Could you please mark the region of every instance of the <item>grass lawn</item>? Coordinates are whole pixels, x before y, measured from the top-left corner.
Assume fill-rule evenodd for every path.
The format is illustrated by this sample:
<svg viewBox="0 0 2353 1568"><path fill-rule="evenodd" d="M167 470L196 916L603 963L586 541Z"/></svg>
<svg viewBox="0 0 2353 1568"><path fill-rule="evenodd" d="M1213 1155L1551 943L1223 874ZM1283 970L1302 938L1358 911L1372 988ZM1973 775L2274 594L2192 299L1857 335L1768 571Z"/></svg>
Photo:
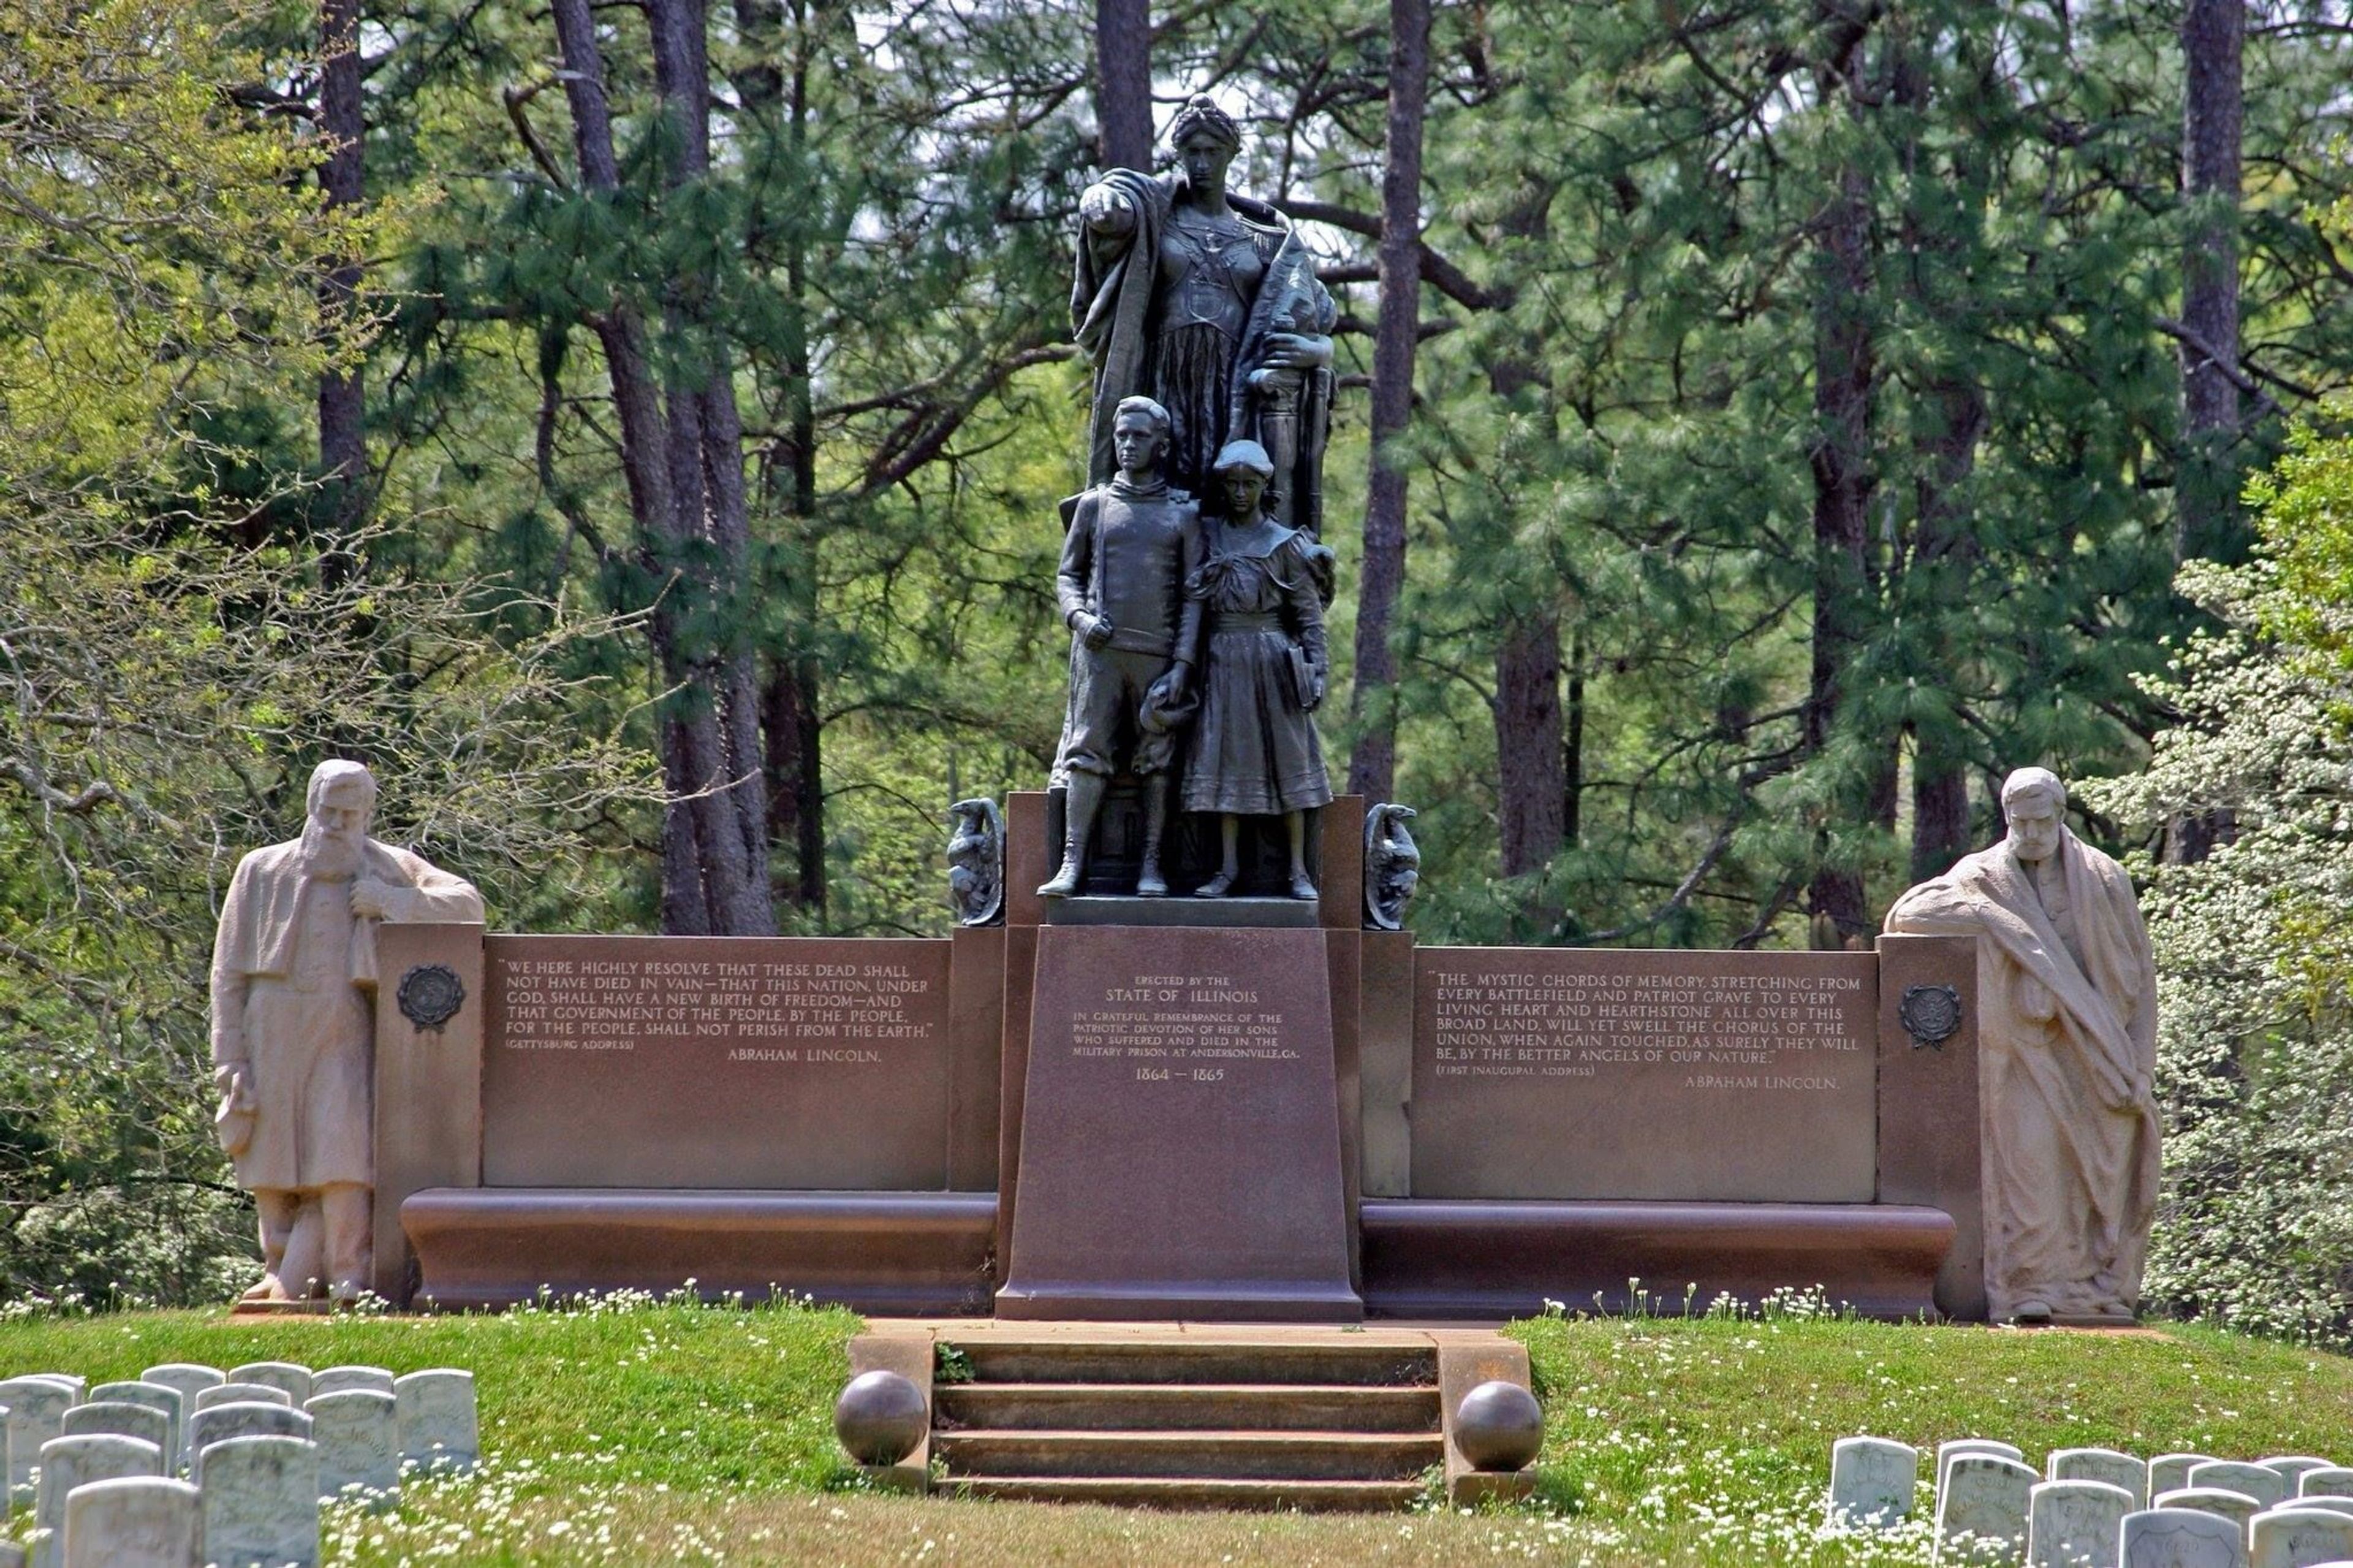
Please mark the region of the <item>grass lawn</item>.
<svg viewBox="0 0 2353 1568"><path fill-rule="evenodd" d="M220 1313L158 1313L0 1322L0 1375L69 1370L97 1383L180 1359L226 1367L254 1359L471 1368L478 1379L486 1466L472 1480L414 1485L393 1515L330 1510L328 1562L343 1565L701 1563L1279 1564L1554 1563L1607 1564L1926 1564L1926 1531L1824 1537L1816 1530L1832 1438L1864 1431L1923 1445L1969 1434L2010 1439L2037 1463L2050 1447L2090 1445L2244 1458L2293 1452L2353 1459L2353 1360L2194 1330L2094 1334L1925 1329L1810 1319L1540 1321L1514 1329L1529 1343L1549 1423L1538 1501L1516 1511L1349 1518L1187 1515L878 1496L857 1489L833 1447L828 1415L857 1319L840 1310L641 1306L460 1319L231 1321Z"/></svg>

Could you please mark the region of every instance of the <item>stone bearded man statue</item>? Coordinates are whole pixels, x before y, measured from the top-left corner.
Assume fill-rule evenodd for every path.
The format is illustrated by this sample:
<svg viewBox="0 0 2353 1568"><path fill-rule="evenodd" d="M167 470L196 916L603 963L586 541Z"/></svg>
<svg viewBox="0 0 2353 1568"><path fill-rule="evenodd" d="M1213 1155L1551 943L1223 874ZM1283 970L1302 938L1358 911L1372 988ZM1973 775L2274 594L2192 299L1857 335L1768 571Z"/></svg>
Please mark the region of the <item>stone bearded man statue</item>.
<svg viewBox="0 0 2353 1568"><path fill-rule="evenodd" d="M2129 880L2116 861L2076 838L2064 825L2065 785L2046 769L2014 772L2001 791L2008 837L1903 895L1886 919L1888 932L1976 937L1988 1300L1994 1319L2034 1323L2057 1318L2128 1320L2136 1313L2159 1174L2159 1123L2151 1089L2158 1001L2152 952Z"/></svg>
<svg viewBox="0 0 2353 1568"><path fill-rule="evenodd" d="M253 851L239 862L223 906L211 969L212 1047L221 1101L216 1125L240 1184L256 1196L266 1272L246 1300L283 1301L324 1294L348 1303L366 1286L371 1268L373 998L377 982L375 927L379 921L480 922L484 905L473 886L367 834L377 788L366 768L353 762L327 762L315 770L307 792L308 821L301 838Z"/></svg>

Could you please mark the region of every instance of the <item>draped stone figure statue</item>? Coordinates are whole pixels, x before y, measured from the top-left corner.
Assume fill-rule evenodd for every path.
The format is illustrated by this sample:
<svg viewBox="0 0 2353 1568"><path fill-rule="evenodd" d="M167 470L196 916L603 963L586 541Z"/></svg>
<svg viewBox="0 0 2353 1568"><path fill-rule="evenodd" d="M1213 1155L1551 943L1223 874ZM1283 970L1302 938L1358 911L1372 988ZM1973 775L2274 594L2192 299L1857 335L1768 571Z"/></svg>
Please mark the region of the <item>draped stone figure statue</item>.
<svg viewBox="0 0 2353 1568"><path fill-rule="evenodd" d="M1886 918L1890 933L1972 936L1976 938L1988 1300L1996 1321L2047 1321L2054 1317L2128 1320L2137 1312L2159 1176L2159 1121L2152 1094L2158 993L2151 949L2129 879L2115 860L2078 840L2064 825L2065 785L2044 768L2013 772L2001 791L2009 836L1992 847L1963 858L1947 874L1906 891Z"/></svg>
<svg viewBox="0 0 2353 1568"><path fill-rule="evenodd" d="M1321 473L1333 387L1331 334L1337 307L1314 274L1313 258L1279 210L1226 189L1227 168L1241 145L1240 127L1205 94L1194 96L1169 130L1178 168L1167 176L1115 169L1084 193L1071 307L1074 336L1094 367L1088 482L1107 484L1119 468L1111 444L1116 409L1130 395L1151 396L1169 412L1172 433L1164 472L1171 487L1198 497L1207 494L1215 456L1230 439L1254 438L1272 456L1267 509L1277 522L1321 537Z"/></svg>
<svg viewBox="0 0 2353 1568"><path fill-rule="evenodd" d="M280 1302L323 1294L348 1302L366 1286L371 1268L373 998L378 984L375 927L378 922L481 921L484 906L474 886L404 850L366 836L377 787L365 767L332 760L316 768L306 793L308 819L302 837L251 852L239 861L222 908L211 968L212 1050L221 1102L215 1124L240 1184L256 1197L266 1273L244 1299Z"/></svg>

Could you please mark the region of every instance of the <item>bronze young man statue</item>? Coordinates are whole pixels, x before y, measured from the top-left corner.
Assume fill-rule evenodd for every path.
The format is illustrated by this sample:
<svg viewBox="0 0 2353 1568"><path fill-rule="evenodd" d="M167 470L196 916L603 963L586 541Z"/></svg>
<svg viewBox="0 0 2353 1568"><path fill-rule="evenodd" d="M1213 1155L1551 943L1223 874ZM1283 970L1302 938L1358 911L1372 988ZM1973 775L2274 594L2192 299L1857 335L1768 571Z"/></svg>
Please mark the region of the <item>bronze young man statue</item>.
<svg viewBox="0 0 2353 1568"><path fill-rule="evenodd" d="M349 1302L367 1285L371 1258L373 995L378 984L375 929L377 921L481 921L483 903L472 885L367 834L377 786L362 764L334 760L319 765L307 789L307 823L301 838L254 851L239 861L222 908L211 972L213 1054L222 1102L216 1124L240 1184L256 1197L266 1273L245 1299L280 1301L323 1294Z"/></svg>
<svg viewBox="0 0 2353 1568"><path fill-rule="evenodd" d="M1191 497L1171 489L1159 472L1171 429L1167 412L1149 397L1132 396L1117 405L1112 436L1119 473L1075 499L1056 584L1061 615L1073 635L1067 723L1056 773L1067 783L1066 837L1060 870L1038 890L1045 897L1077 893L1108 780L1124 756L1145 784L1145 837L1137 895L1166 896L1159 855L1171 805L1176 725L1188 700L1202 606L1185 595L1186 580L1206 560L1198 507Z"/></svg>

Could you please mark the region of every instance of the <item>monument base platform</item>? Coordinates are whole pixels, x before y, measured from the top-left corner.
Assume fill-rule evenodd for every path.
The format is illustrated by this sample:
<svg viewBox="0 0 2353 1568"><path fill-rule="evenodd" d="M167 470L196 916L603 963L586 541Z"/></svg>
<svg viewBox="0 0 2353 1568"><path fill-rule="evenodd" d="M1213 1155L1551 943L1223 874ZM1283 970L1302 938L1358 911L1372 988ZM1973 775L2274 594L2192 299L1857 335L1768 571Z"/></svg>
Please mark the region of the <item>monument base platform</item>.
<svg viewBox="0 0 2353 1568"><path fill-rule="evenodd" d="M1538 1315L1550 1300L1572 1310L1627 1311L1638 1288L1653 1313L1703 1310L1724 1292L1752 1303L1780 1289L1819 1289L1828 1300L1877 1319L1936 1318L1933 1289L1956 1231L1953 1218L1939 1209L1911 1205L1631 1202L1574 1202L1367 1199L1360 1206L1365 1300L1374 1316L1429 1320L1497 1320Z"/></svg>
<svg viewBox="0 0 2353 1568"><path fill-rule="evenodd" d="M740 1292L753 1300L786 1292L873 1313L965 1313L987 1311L997 1201L994 1193L849 1193L578 1188L437 1188L416 1193L401 1207L401 1222L418 1259L422 1278L415 1300L421 1309L462 1310L511 1306L549 1292L561 1296L629 1289L665 1294L690 1279L705 1299Z"/></svg>
<svg viewBox="0 0 2353 1568"><path fill-rule="evenodd" d="M1194 926L1266 929L1313 928L1318 925L1319 905L1315 900L1265 897L1230 897L1206 899L1184 895L1153 898L1084 895L1040 900L1042 923L1052 925L1120 926L1155 928Z"/></svg>
<svg viewBox="0 0 2353 1568"><path fill-rule="evenodd" d="M1117 1321L1185 1321L1197 1322L1347 1324L1360 1321L1366 1313L1361 1300L1343 1283L1321 1291L1306 1286L1257 1289L1210 1281L1191 1289L1181 1283L1122 1289L1089 1280L1070 1283L1033 1282L999 1290L996 1298L996 1314L1000 1320Z"/></svg>

